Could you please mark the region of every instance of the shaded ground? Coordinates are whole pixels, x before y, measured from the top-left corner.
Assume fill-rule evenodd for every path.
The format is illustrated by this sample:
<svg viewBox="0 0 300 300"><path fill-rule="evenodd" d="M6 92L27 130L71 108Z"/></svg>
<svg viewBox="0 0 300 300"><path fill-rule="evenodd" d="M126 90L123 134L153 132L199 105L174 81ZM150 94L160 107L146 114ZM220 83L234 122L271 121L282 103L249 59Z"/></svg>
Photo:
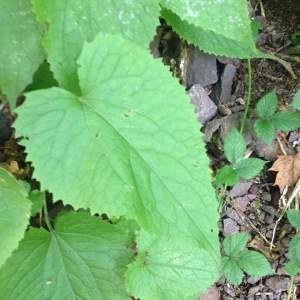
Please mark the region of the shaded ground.
<svg viewBox="0 0 300 300"><path fill-rule="evenodd" d="M219 291L220 299L287 299L287 289L291 278L285 273L284 265L287 261L287 247L295 232L286 220L282 219L274 232L275 223L280 217L279 211L281 206L280 195L278 188L273 186L275 173L267 172L251 181L241 183L225 197L225 202L220 223L221 237L240 231L249 230L250 236L248 248L259 251L267 257L277 275L260 278L245 276L242 285L235 287L227 283L223 277L216 286ZM253 77L252 106L264 95L276 87L280 104L283 108L292 101L293 96L300 87L300 68L299 57L285 56L286 45L290 43L291 34L295 31L296 26L300 23L300 4L298 0L283 1L267 0L263 2L265 17L262 16L262 8L252 1L256 17L262 24L264 28L260 35L259 46L263 51L268 51L292 63L293 70L299 79L293 79L283 66L276 62L270 60L252 59ZM237 72L233 85L233 89L236 93L236 97L245 99L247 92L247 77L246 62L242 62ZM300 277L296 276L293 288L293 299L300 299ZM299 131L281 137L288 148L293 148L292 143L289 139L292 134L296 134L299 139ZM274 233L274 247L270 252L270 243ZM206 299L218 299L209 297Z"/></svg>
<svg viewBox="0 0 300 300"><path fill-rule="evenodd" d="M252 82L251 105L252 110L247 121L245 138L252 156L262 158L269 161L262 173L252 180L242 181L230 191L219 190L219 196L224 200L221 210L221 218L219 223L221 240L226 236L238 232L248 230L249 234L248 249L260 251L266 256L277 274L273 276L258 278L245 275L242 284L237 287L232 286L223 278L211 289L211 293L202 299L287 299L287 290L290 283L290 277L285 273L284 266L288 259L288 245L295 232L284 217L275 227L276 221L281 218L280 212L284 207L283 199L288 197L291 192L292 187L283 198L278 188L274 185L276 173L268 171L279 154L283 155L282 148L289 154L296 154L295 146L300 142L300 131L285 133L278 132L279 143L275 140L271 150L252 136L254 119L250 115L255 115L254 106L262 96L276 88L279 104L279 109L285 109L300 88L300 56L294 56L285 54L291 42L291 37L300 21L300 4L298 0L283 1L279 0L265 0L262 8L258 2L253 0L250 9L251 16L261 23L262 29L259 36L257 45L262 51L273 54L290 63L297 79L293 78L283 65L275 61L263 59L252 59ZM204 116L211 113L214 117L210 121L199 118L197 100L206 101L200 90L196 93L200 99L191 99L199 119L206 124L202 130L205 134L212 169L216 170L226 162L223 152L223 140L232 123L240 121L247 93L247 61L242 61L218 59L209 64L211 57L204 57L202 53L196 55L199 59L193 67L194 51L165 25L157 31L160 42L156 41L156 46L160 53L163 58L164 63L169 64L174 75L189 89L192 85L200 82L214 103L205 102L201 109L205 111ZM231 92L231 97L222 95L222 89L229 89L220 82L225 73L225 69L229 64L234 73L228 72L229 76L235 73L233 80L230 84ZM300 299L300 276L295 276L291 299ZM205 70L206 74L189 76L189 68ZM217 70L213 69L213 64L217 64ZM205 59L205 63L201 63L201 59ZM218 79L214 78L217 73Z"/></svg>

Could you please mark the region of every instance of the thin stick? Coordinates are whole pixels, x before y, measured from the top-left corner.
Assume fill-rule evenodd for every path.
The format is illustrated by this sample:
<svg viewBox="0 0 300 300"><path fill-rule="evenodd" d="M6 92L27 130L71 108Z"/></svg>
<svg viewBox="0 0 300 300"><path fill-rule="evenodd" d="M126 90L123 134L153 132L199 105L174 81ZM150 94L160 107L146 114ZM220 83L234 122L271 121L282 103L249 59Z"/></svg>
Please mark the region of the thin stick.
<svg viewBox="0 0 300 300"><path fill-rule="evenodd" d="M265 13L263 5L261 0L258 0L260 7L261 11L261 15L264 17L265 17Z"/></svg>
<svg viewBox="0 0 300 300"><path fill-rule="evenodd" d="M290 196L288 201L285 207L277 221L276 220L275 225L273 231L272 238L271 242L270 249L272 249L276 231L278 224L282 218L287 209L289 208L293 199L299 194L300 190L300 179L299 179L293 191L291 196Z"/></svg>

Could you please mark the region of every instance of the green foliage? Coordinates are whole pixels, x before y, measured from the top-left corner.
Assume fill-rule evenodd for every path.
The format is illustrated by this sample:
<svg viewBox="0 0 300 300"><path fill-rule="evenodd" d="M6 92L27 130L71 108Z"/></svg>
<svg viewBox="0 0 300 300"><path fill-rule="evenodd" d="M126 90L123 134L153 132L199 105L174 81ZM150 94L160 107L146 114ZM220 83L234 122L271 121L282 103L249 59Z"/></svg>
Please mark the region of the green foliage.
<svg viewBox="0 0 300 300"><path fill-rule="evenodd" d="M300 267L300 234L296 234L292 239L289 245L289 253L290 261L286 264L285 268L288 274L292 276L296 275L299 271ZM292 226L296 228L297 232L298 231L300 230L300 214L299 210L291 209L287 211L287 215L288 219Z"/></svg>
<svg viewBox="0 0 300 300"><path fill-rule="evenodd" d="M123 276L127 265L134 259L130 248L131 242L130 235L115 226L103 221L98 217L92 217L86 212L70 212L61 215L56 219L54 229L49 232L42 228L32 228L27 231L17 250L0 271L0 299L82 299L86 298L95 299L125 299L129 297L125 287Z"/></svg>
<svg viewBox="0 0 300 300"><path fill-rule="evenodd" d="M292 44L291 46L287 48L285 52L290 55L300 55L300 24L298 24L295 31L291 36Z"/></svg>
<svg viewBox="0 0 300 300"><path fill-rule="evenodd" d="M199 292L205 293L206 287L219 276L219 272L215 267L215 262L209 254L201 249L198 244L191 239L183 237L179 239L171 239L164 237L158 240L154 238L144 231L141 231L138 239L138 251L139 255L134 263L130 265L126 273L126 280L127 286L131 287L130 292L140 299L188 299L186 295L190 295L189 299L196 299ZM169 281L162 280L167 277ZM172 252L172 257L168 254Z"/></svg>
<svg viewBox="0 0 300 300"><path fill-rule="evenodd" d="M11 254L13 250L17 248L19 241L24 237L24 233L27 227L30 214L31 203L28 197L28 190L5 170L0 168L0 231L0 238L1 242L0 247L0 267Z"/></svg>
<svg viewBox="0 0 300 300"><path fill-rule="evenodd" d="M239 178L250 179L257 175L262 169L265 163L263 160L255 158L248 158L244 159L244 155L246 150L246 144L242 135L233 127L230 132L226 137L224 143L224 149L225 155L231 165L226 165L219 169L216 175L216 181L219 183L223 183L229 186L233 186L237 183Z"/></svg>
<svg viewBox="0 0 300 300"><path fill-rule="evenodd" d="M252 276L260 277L268 275L274 273L269 264L266 258L261 254L255 251L244 250L246 246L248 237L248 232L241 232L225 238L223 244L225 254L222 258L222 270L225 276L230 283L234 285L238 285L241 284L242 280L243 271Z"/></svg>
<svg viewBox="0 0 300 300"><path fill-rule="evenodd" d="M42 39L41 28L32 12L32 7L30 1L13 0L9 1L2 1L0 16L0 44L2 45L0 49L0 62L1 60L0 75L1 89L3 93L5 93L10 103L11 108L14 109L16 99L21 91L31 82L33 74L40 64L45 58L44 50L41 44Z"/></svg>
<svg viewBox="0 0 300 300"><path fill-rule="evenodd" d="M271 58L271 56L261 52L255 47L255 42L253 38L256 28L252 33L252 26L248 14L247 6L242 3L235 0L215 1L187 1L183 0L171 1L163 0L161 4L163 8L160 15L167 21L178 34L186 39L190 43L194 44L204 51L211 54L228 56L229 57L245 58L256 57L267 57Z"/></svg>
<svg viewBox="0 0 300 300"><path fill-rule="evenodd" d="M295 95L291 104L290 105L290 106L295 108L296 109L300 111L300 90L298 90Z"/></svg>
<svg viewBox="0 0 300 300"><path fill-rule="evenodd" d="M34 167L33 175L41 184L42 190L50 190L55 201L59 199L77 209L89 209L92 214L108 214L111 224L83 211L61 214L54 220L54 230L46 213L45 218L48 230L30 227L18 248L12 253L23 236L30 216L40 211L45 200L44 192L29 191L4 171L0 171L0 200L2 204L2 234L1 263L5 263L0 270L0 299L10 299L79 298L130 299L130 294L146 299L191 299L219 279L221 264L217 223L218 219L217 206L210 180L209 163L196 118L184 90L161 63L152 59L148 50L160 17L164 17L185 39L197 45L206 52L236 57L257 57L266 56L255 49L246 3L229 0L219 3L205 1L199 6L199 1L142 1L54 0L35 0L31 1L12 0L1 10L0 59L2 66L0 73L1 89L6 95L11 107L18 115L15 125L16 137L23 137L21 144L26 147L27 157ZM233 137L239 140L238 148L227 145L227 152L237 177L248 177L253 173L243 159L245 146L234 132ZM16 97L26 89L26 102L15 111ZM229 18L221 18L218 23L210 15L220 19L225 7ZM199 11L201 18L193 16ZM135 246L138 252L133 256Z"/></svg>
<svg viewBox="0 0 300 300"><path fill-rule="evenodd" d="M268 144L270 145L274 138L275 133L275 129L279 129L283 131L290 131L296 129L300 127L300 116L299 112L290 111L288 110L277 112L275 112L278 104L278 98L277 100L276 90L274 89L273 91L267 94L262 98L261 98L257 104L257 111L259 119L255 121L254 125L254 129L258 137ZM290 105L299 110L299 90L294 97L294 101Z"/></svg>

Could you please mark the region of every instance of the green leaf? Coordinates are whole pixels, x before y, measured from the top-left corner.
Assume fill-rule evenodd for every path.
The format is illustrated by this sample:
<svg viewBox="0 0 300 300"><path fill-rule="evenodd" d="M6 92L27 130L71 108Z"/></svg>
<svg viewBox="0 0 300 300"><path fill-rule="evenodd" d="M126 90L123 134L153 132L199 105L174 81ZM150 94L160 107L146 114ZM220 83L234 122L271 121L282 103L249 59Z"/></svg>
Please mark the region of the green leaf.
<svg viewBox="0 0 300 300"><path fill-rule="evenodd" d="M45 198L45 192L43 191L34 190L29 193L29 197L32 203L31 212L31 216L35 216L37 213L41 212L42 208L44 204Z"/></svg>
<svg viewBox="0 0 300 300"><path fill-rule="evenodd" d="M0 299L87 299L131 299L126 291L123 277L126 269L126 265L132 261L132 252L128 247L131 242L125 233L97 217L92 217L87 213L79 213L74 212L64 214L57 218L54 232L50 233L42 229L31 228L26 234L24 240L20 242L19 248L13 254L0 271Z"/></svg>
<svg viewBox="0 0 300 300"><path fill-rule="evenodd" d="M276 93L276 89L275 89L271 92L270 92L260 99L258 103L257 104L257 112L260 118L268 118L275 113L278 103L278 101Z"/></svg>
<svg viewBox="0 0 300 300"><path fill-rule="evenodd" d="M229 186L234 186L238 181L238 175L237 171L233 169L233 167L229 165L226 165L219 169L216 175L216 181L219 183L227 184Z"/></svg>
<svg viewBox="0 0 300 300"><path fill-rule="evenodd" d="M262 26L261 25L257 20L251 19L251 23L252 37L253 41L256 43L259 33L260 30L262 30Z"/></svg>
<svg viewBox="0 0 300 300"><path fill-rule="evenodd" d="M0 51L0 59L1 63L0 74L1 89L7 96L11 109L14 109L16 100L19 95L26 86L31 82L33 73L35 72L39 65L45 57L41 44L42 39L41 30L38 26L34 15L32 11L31 1L14 0L9 1L2 1L0 16L0 42L1 46Z"/></svg>
<svg viewBox="0 0 300 300"><path fill-rule="evenodd" d="M174 300L189 299L195 299L199 293L203 292L220 277L218 270L219 266L206 251L198 247L197 243L185 238L175 239L171 239L161 236L151 236L145 232L141 232L138 242L138 254L134 263L129 266L125 276L127 285L131 294L136 298L145 299L170 299Z"/></svg>
<svg viewBox="0 0 300 300"><path fill-rule="evenodd" d="M237 255L239 252L243 251L246 246L248 238L248 232L242 232L229 236L225 237L223 244L224 250L226 254L233 257Z"/></svg>
<svg viewBox="0 0 300 300"><path fill-rule="evenodd" d="M272 121L265 119L257 119L254 124L254 128L255 132L259 138L268 144L271 145L272 142L274 138L275 132L275 127Z"/></svg>
<svg viewBox="0 0 300 300"><path fill-rule="evenodd" d="M226 137L224 141L224 149L227 160L232 163L237 163L242 160L246 150L246 144L243 137L238 131L236 128L232 127L231 131L229 133Z"/></svg>
<svg viewBox="0 0 300 300"><path fill-rule="evenodd" d="M236 166L236 170L238 174L238 176L246 179L250 179L255 177L263 168L266 162L260 159L256 158L248 158L239 162Z"/></svg>
<svg viewBox="0 0 300 300"><path fill-rule="evenodd" d="M75 208L90 208L92 213L106 212L110 216L123 216L135 219L140 226L152 233L165 234L178 238L179 234L190 236L198 240L205 249L218 260L219 254L217 201L212 200L214 191L211 185L209 163L199 131L199 125L184 90L170 74L167 67L152 59L148 52L120 36L103 35L99 34L93 43L86 43L79 61L79 76L83 97L77 97L69 92L58 88L26 93L26 101L18 110L18 117L15 123L16 135L26 137L21 143L26 146L27 159L34 163L34 176L41 182L42 190L50 190L56 199L63 199L66 204L70 204Z"/></svg>
<svg viewBox="0 0 300 300"><path fill-rule="evenodd" d="M300 214L299 210L293 209L289 209L287 212L287 216L289 221L293 227L294 227L298 230L300 230Z"/></svg>
<svg viewBox="0 0 300 300"><path fill-rule="evenodd" d="M164 8L161 12L161 16L171 25L174 31L175 31L189 43L197 46L205 52L216 55L222 55L230 57L243 58L258 57L275 58L267 54L263 53L256 48L252 36L250 22L247 15L244 19L243 23L246 27L246 30L242 30L244 36L243 40L236 39L234 35L230 36L225 36L221 33L217 32L215 28L216 23L212 18L208 24L207 22L208 29L198 26L181 19L181 15L180 12L176 13ZM211 1L216 7L216 12L220 16L224 16L224 11L218 9L218 4ZM239 2L239 5L246 7L246 3ZM225 19L226 25L222 27L226 29L229 22ZM232 6L238 3L236 0ZM206 15L206 12L201 15ZM206 1L204 5L208 2Z"/></svg>
<svg viewBox="0 0 300 300"><path fill-rule="evenodd" d="M239 255L238 262L239 267L248 274L252 276L259 277L265 276L274 273L268 261L264 255L255 251L250 251L244 250L246 251L242 251Z"/></svg>
<svg viewBox="0 0 300 300"><path fill-rule="evenodd" d="M289 251L290 259L296 264L300 267L300 235L297 235L293 237L289 245Z"/></svg>
<svg viewBox="0 0 300 300"><path fill-rule="evenodd" d="M285 271L291 276L296 276L299 271L299 267L295 262L291 261L290 261L285 264Z"/></svg>
<svg viewBox="0 0 300 300"><path fill-rule="evenodd" d="M274 124L275 127L283 131L289 131L297 129L300 127L300 113L299 113L286 110L285 111L281 111L276 113L272 118L272 120Z"/></svg>
<svg viewBox="0 0 300 300"><path fill-rule="evenodd" d="M291 106L298 110L300 110L300 89L299 89L294 96L292 103L289 105Z"/></svg>
<svg viewBox="0 0 300 300"><path fill-rule="evenodd" d="M0 248L0 267L11 254L13 250L17 248L19 242L23 237L29 222L31 204L28 198L27 190L13 177L4 169L0 168L0 241L1 239Z"/></svg>
<svg viewBox="0 0 300 300"><path fill-rule="evenodd" d="M148 49L149 43L152 39L155 33L155 29L158 24L158 19L160 8L157 1L148 0L118 1L76 0L71 1L53 0L34 0L35 11L39 19L43 24L47 24L47 30L44 37L44 46L48 54L48 59L55 77L59 83L59 86L76 94L77 96L81 94L76 70L77 66L77 60L80 55L84 41L89 41L93 40L100 30L105 34L114 34L121 33L123 37L139 43L144 49Z"/></svg>
<svg viewBox="0 0 300 300"><path fill-rule="evenodd" d="M234 37L236 40L241 41L245 39L245 35L249 34L249 30L250 22L248 16L247 4L242 3L234 0L218 1L217 2L211 1L201 1L193 0L189 1L181 0L174 1L162 0L161 4L163 7L172 11L181 17L181 19L186 21L205 30L210 30L212 29L219 34L229 38Z"/></svg>
<svg viewBox="0 0 300 300"><path fill-rule="evenodd" d="M222 270L227 280L232 284L237 286L241 284L242 283L242 279L243 273L239 266L238 265L237 261L232 257L222 257Z"/></svg>

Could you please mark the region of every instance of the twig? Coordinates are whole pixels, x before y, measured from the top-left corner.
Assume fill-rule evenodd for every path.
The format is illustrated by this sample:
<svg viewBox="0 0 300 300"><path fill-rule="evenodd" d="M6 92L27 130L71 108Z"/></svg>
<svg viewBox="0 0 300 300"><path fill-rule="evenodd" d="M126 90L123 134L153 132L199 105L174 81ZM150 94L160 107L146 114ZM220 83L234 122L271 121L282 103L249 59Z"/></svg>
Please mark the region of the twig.
<svg viewBox="0 0 300 300"><path fill-rule="evenodd" d="M258 0L260 6L261 14L264 18L265 17L265 13L263 5L261 0Z"/></svg>
<svg viewBox="0 0 300 300"><path fill-rule="evenodd" d="M281 150L284 155L288 155L287 154L279 138L277 136L277 140Z"/></svg>
<svg viewBox="0 0 300 300"><path fill-rule="evenodd" d="M282 218L288 208L289 207L290 207L292 200L297 197L300 191L300 179L299 179L286 205L277 221L276 220L275 225L273 231L272 238L270 246L270 249L272 249L275 236L276 231L278 224ZM286 187L283 192L282 196L286 193L287 187Z"/></svg>
<svg viewBox="0 0 300 300"><path fill-rule="evenodd" d="M270 55L269 59L272 59L278 62L279 63L289 72L293 79L297 79L297 77L294 72L292 68L292 67L291 63L284 60L275 55L275 53L274 52L267 49L264 49L264 51Z"/></svg>
<svg viewBox="0 0 300 300"><path fill-rule="evenodd" d="M231 200L232 200L230 204L233 206L236 212L242 220L246 221L255 232L263 239L266 243L271 245L271 244L265 237L255 226L250 219L245 216L235 205L233 202L233 201L232 197Z"/></svg>

